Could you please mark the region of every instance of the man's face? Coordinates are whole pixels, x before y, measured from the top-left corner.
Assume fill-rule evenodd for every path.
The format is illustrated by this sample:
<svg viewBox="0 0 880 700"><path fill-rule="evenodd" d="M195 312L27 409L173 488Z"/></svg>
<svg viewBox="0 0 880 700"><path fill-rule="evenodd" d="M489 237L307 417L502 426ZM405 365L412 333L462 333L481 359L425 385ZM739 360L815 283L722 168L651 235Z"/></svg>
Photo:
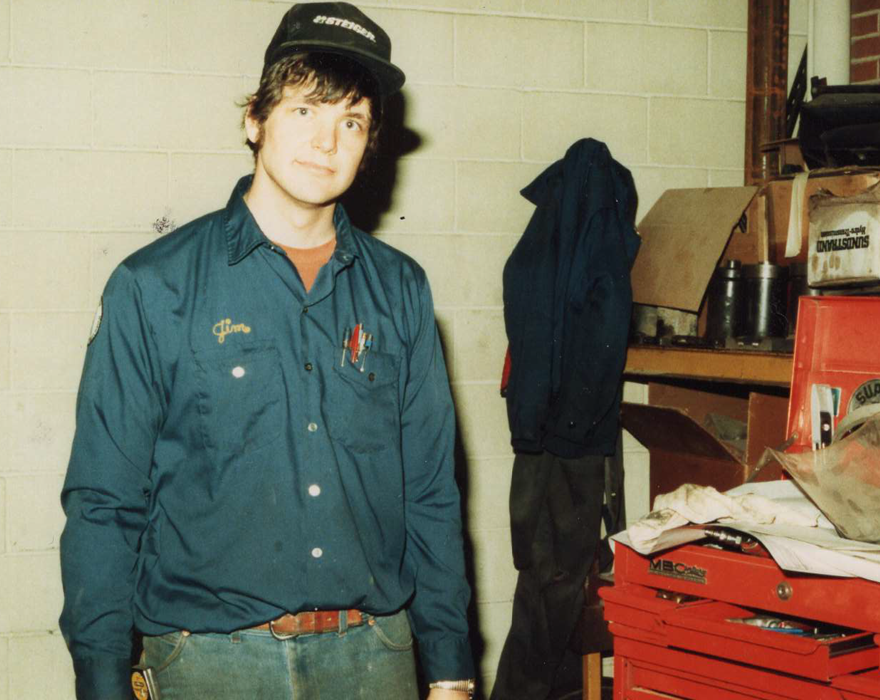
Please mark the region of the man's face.
<svg viewBox="0 0 880 700"><path fill-rule="evenodd" d="M367 145L370 120L370 103L367 97L354 104L344 100L334 103L324 103L308 98L312 85L284 88L284 96L261 125L249 116L246 120L247 137L254 142L262 142L256 165L257 174L267 175L267 181L277 189L279 195L302 207L310 209L327 205L344 193L352 183L357 173Z"/></svg>

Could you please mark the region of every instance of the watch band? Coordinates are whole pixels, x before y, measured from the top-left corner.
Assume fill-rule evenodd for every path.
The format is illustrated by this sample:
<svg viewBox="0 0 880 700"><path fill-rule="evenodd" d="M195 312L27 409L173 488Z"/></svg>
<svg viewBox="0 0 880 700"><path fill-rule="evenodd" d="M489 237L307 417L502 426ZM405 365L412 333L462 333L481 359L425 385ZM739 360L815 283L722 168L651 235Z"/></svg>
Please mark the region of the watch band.
<svg viewBox="0 0 880 700"><path fill-rule="evenodd" d="M457 680L453 681L449 680L437 681L429 683L429 688L443 689L447 690L468 692L468 698L473 698L475 691L475 679L469 679L465 680Z"/></svg>

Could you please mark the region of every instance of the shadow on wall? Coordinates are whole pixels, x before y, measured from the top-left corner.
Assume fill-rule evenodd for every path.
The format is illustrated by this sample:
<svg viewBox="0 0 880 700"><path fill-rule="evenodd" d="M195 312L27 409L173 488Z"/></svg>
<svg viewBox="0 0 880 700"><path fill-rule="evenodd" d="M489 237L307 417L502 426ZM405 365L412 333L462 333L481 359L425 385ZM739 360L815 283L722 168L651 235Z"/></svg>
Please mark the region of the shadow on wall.
<svg viewBox="0 0 880 700"><path fill-rule="evenodd" d="M396 184L399 159L411 154L423 145L424 141L421 135L405 126L406 102L402 93L397 93L386 102L378 153L343 196L341 200L353 223L362 230L372 232L377 228L382 217L391 209L394 188ZM460 488L466 576L472 590L471 601L468 610L468 620L472 645L477 668L485 645L481 635L476 602L474 553L467 520L468 484L468 468L467 457L462 441L459 421L456 419L456 437L454 449L456 483ZM445 357L451 356L447 341L440 333ZM426 683L422 682L422 696L426 693Z"/></svg>
<svg viewBox="0 0 880 700"><path fill-rule="evenodd" d="M406 127L406 99L401 93L396 93L386 102L378 152L363 172L359 174L351 188L344 194L341 200L353 223L362 230L372 232L377 228L382 216L391 208L393 192L397 177L397 163L399 159L416 151L423 143L422 137L416 132Z"/></svg>
<svg viewBox="0 0 880 700"><path fill-rule="evenodd" d="M456 425L454 449L455 477L460 493L464 559L466 578L471 588L471 598L467 613L471 644L478 677L485 646L485 642L480 632L481 628L476 600L476 578L474 558L474 549L468 520L469 480L469 467L467 455L462 438L458 407L456 407ZM439 326L438 332L445 359L451 357L451 349ZM478 682L475 700L485 700L484 690ZM427 691L425 680L419 677L423 698Z"/></svg>
<svg viewBox="0 0 880 700"><path fill-rule="evenodd" d="M469 467L466 454L462 440L462 435L459 421L456 417L455 464L456 481L460 489L462 518L462 533L464 549L464 560L467 580L471 588L471 598L467 613L471 644L478 678L480 674L481 660L485 650L485 642L480 632L481 627L476 599L477 595L476 586L476 575L474 561L474 551L468 519L469 479L468 480ZM485 700L484 690L479 682L475 700Z"/></svg>

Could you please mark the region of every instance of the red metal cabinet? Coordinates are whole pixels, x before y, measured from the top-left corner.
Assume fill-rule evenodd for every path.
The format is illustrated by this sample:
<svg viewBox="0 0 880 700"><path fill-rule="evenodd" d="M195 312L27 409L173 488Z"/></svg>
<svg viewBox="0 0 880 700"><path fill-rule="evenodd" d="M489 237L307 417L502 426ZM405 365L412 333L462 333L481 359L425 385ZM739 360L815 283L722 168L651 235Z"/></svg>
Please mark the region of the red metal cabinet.
<svg viewBox="0 0 880 700"><path fill-rule="evenodd" d="M615 700L673 698L692 700L785 699L796 700L848 700L880 699L880 654L874 637L880 630L880 585L857 579L786 575L771 559L689 544L648 558L618 543L616 555L616 584L600 591L615 644ZM804 618L850 630L828 639L790 635L728 620L752 617L759 613L790 619Z"/></svg>

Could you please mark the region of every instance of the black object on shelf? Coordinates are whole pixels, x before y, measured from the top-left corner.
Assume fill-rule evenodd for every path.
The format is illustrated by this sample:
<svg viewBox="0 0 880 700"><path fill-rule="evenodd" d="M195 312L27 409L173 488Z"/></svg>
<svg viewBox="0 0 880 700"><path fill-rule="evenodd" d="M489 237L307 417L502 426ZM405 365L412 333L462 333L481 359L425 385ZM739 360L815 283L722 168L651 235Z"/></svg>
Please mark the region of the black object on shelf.
<svg viewBox="0 0 880 700"><path fill-rule="evenodd" d="M766 262L742 266L746 292L744 336L754 339L771 338L783 338L787 335L788 325L787 313L788 289L788 268Z"/></svg>
<svg viewBox="0 0 880 700"><path fill-rule="evenodd" d="M745 317L743 276L741 263L737 260L730 260L716 268L710 281L707 297L706 337L710 340L723 342L730 337L735 337L743 334Z"/></svg>
<svg viewBox="0 0 880 700"><path fill-rule="evenodd" d="M802 154L809 167L838 167L850 165L867 166L880 165L880 85L850 85L828 86L825 78L813 77L811 83L812 100L802 105L799 138Z"/></svg>

